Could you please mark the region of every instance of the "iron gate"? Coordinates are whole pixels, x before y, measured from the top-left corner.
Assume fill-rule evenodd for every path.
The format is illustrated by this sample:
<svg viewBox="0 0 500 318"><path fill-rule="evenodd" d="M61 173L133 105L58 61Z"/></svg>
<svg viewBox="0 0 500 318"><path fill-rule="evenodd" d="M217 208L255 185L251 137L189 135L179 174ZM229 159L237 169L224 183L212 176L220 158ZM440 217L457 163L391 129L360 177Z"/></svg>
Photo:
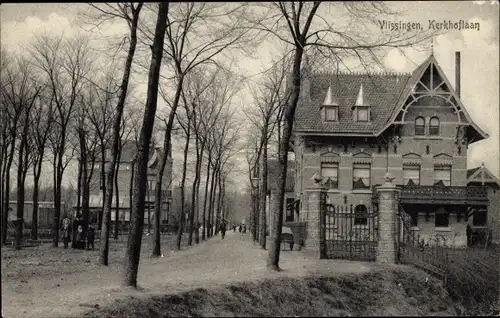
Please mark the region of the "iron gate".
<svg viewBox="0 0 500 318"><path fill-rule="evenodd" d="M376 259L376 248L378 240L378 213L363 205L336 206L332 204L325 204L322 209L321 218L321 240L322 258L373 261Z"/></svg>

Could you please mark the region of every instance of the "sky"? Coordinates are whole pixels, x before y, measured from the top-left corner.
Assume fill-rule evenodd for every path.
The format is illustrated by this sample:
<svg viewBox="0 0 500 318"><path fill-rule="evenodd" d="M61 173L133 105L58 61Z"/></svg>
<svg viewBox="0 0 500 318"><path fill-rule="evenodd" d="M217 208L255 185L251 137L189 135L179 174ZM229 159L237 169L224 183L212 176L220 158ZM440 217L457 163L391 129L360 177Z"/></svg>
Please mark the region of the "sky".
<svg viewBox="0 0 500 318"><path fill-rule="evenodd" d="M419 23L426 29L431 19L438 23L443 21L460 22L460 21L479 22L480 30L443 30L433 41L434 54L450 82L454 85L454 77L455 51L460 51L462 60L461 77L462 100L473 121L489 134L489 138L470 146L468 152L468 169L478 166L483 162L496 176L500 178L499 95L499 6L497 1L467 1L463 2L445 1L424 1L402 2L392 1L390 7L402 13L388 22ZM0 8L1 44L11 50L23 51L23 47L30 41L36 32L44 32L58 34L62 32L69 37L82 32L77 15L78 11L88 9L88 5L83 3L73 4L45 4L2 4ZM398 72L411 72L430 54L430 50L419 50L408 48L402 54L396 49L389 50L383 61L386 69ZM242 57L237 66L238 71L250 75L257 74L269 66L277 48L270 42L260 44L254 58ZM97 39L103 36L120 36L126 28L119 24L111 24L93 36ZM234 107L251 103L251 97L243 89L241 95ZM70 167L66 177L68 182L76 179L76 168ZM241 171L234 184L241 186L246 182L247 178ZM245 171L246 159L240 156L237 169ZM137 91L142 95L146 92L145 80L138 85ZM177 166L182 161L180 151L173 155ZM245 120L240 111L237 115L240 120ZM50 174L48 169L46 182L50 182ZM392 32L387 29L382 29L377 32ZM243 182L237 182L238 178L242 178Z"/></svg>

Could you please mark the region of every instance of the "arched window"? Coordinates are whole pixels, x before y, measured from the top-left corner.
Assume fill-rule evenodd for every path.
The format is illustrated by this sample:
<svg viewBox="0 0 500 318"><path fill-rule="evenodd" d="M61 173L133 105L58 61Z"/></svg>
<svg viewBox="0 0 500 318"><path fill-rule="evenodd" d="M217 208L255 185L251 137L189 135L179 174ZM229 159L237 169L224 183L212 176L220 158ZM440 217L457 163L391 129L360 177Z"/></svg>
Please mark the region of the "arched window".
<svg viewBox="0 0 500 318"><path fill-rule="evenodd" d="M433 117L430 119L429 128L429 135L433 135L434 136L439 135L440 122L438 118L437 117Z"/></svg>
<svg viewBox="0 0 500 318"><path fill-rule="evenodd" d="M368 211L365 205L361 204L355 207L354 214L355 218L354 221L354 225L367 225L368 221Z"/></svg>
<svg viewBox="0 0 500 318"><path fill-rule="evenodd" d="M423 117L417 117L415 120L415 135L425 135L425 121Z"/></svg>

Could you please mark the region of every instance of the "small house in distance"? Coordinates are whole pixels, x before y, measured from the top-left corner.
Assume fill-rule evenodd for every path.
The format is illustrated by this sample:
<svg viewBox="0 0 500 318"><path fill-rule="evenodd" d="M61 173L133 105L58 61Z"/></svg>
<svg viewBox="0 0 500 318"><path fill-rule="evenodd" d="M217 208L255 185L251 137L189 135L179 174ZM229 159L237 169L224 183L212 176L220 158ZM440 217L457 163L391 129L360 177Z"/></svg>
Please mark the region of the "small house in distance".
<svg viewBox="0 0 500 318"><path fill-rule="evenodd" d="M111 213L111 221L115 222L118 216L118 221L127 224L130 220L130 209L131 195L130 197L132 171L135 160L138 151L135 140L124 140L121 155L118 163L118 189L114 188L113 193ZM94 172L92 177L89 202L90 214L90 223L97 223L100 229L102 223L103 201L103 195L102 190L105 179L102 173L102 162L97 162L94 167ZM148 176L146 200L146 207L144 223L146 229L150 223L151 225L154 215L155 190L156 178L158 172L159 156L162 149L153 145L150 149L148 165ZM163 225L168 222L168 210L172 199L171 182L172 159L170 155L166 164L164 175L164 181L162 185L162 194L161 221ZM105 165L107 165L111 156L111 151L107 149ZM118 214L116 210L116 196L117 190L119 195ZM75 213L77 208L75 204L74 209Z"/></svg>
<svg viewBox="0 0 500 318"><path fill-rule="evenodd" d="M492 235L493 241L500 242L500 180L485 167L484 163L479 167L467 170L467 186L486 186L489 200L489 206L483 206L476 211L468 221L473 230L478 230L487 229L492 231Z"/></svg>

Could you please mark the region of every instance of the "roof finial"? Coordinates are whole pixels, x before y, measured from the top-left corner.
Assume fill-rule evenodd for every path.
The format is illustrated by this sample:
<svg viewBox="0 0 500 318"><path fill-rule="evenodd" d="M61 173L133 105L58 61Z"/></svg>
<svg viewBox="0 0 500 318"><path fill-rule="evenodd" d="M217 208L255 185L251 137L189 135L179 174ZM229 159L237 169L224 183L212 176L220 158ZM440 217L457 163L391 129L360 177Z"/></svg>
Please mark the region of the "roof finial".
<svg viewBox="0 0 500 318"><path fill-rule="evenodd" d="M485 165L483 161L481 164L481 168L482 166L484 169Z"/></svg>
<svg viewBox="0 0 500 318"><path fill-rule="evenodd" d="M431 38L431 55L434 55L434 35L432 35Z"/></svg>

